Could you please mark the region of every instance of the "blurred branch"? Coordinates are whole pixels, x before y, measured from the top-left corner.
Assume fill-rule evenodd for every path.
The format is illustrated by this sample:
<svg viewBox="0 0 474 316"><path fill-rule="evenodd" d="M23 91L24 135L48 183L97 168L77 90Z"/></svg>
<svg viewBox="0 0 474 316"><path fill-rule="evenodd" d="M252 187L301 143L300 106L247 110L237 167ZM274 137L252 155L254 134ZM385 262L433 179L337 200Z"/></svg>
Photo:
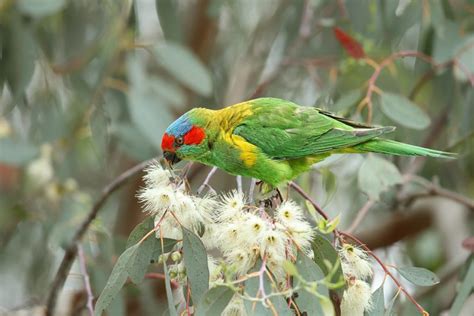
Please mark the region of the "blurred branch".
<svg viewBox="0 0 474 316"><path fill-rule="evenodd" d="M442 63L438 63L430 56L418 51L402 51L396 52L378 63L368 57L364 60L375 69L367 84L368 86L366 95L358 105L357 110L360 113L367 106L367 122L370 123L372 119L372 106L373 108L372 97L373 93L377 91L378 87L376 86L376 82L383 69L398 59L408 57L416 57L432 65L435 71L439 69L451 66L458 67L469 79L470 83L474 88L474 74L470 73L469 69L459 62L458 56L463 53L466 48L465 48L456 54L452 59ZM424 76L419 84L423 85L428 79L432 79L430 74ZM416 87L415 93L420 88Z"/></svg>
<svg viewBox="0 0 474 316"><path fill-rule="evenodd" d="M351 225L346 231L349 233L353 233L365 217L370 209L371 209L374 204L375 206L375 200L371 199L369 199L362 207L357 213L357 214L354 220Z"/></svg>
<svg viewBox="0 0 474 316"><path fill-rule="evenodd" d="M101 194L92 207L87 216L80 225L70 243L66 248L63 259L60 264L52 285L51 289L47 298L45 315L50 316L54 315L54 311L58 295L63 286L78 252L78 244L88 229L93 220L97 217L98 213L107 200L108 197L149 164L156 159L150 159L134 166L124 172L117 177L103 189Z"/></svg>
<svg viewBox="0 0 474 316"><path fill-rule="evenodd" d="M417 176L411 176L409 179L427 189L428 191L412 195L408 199L408 204L412 203L414 199L426 197L431 196L439 196L444 197L463 205L470 209L472 211L474 211L474 200L471 199L458 193L444 188L421 177Z"/></svg>
<svg viewBox="0 0 474 316"><path fill-rule="evenodd" d="M86 290L87 296L87 303L86 305L90 316L94 316L94 309L93 304L94 296L92 292L89 275L87 271L87 269L85 257L82 245L79 243L77 246L78 256L81 273L83 277L84 281L84 285Z"/></svg>
<svg viewBox="0 0 474 316"><path fill-rule="evenodd" d="M319 205L298 185L295 182L291 181L289 182L289 186L296 190L304 199L305 199L313 205L313 206L316 210L324 219L329 220L329 217Z"/></svg>

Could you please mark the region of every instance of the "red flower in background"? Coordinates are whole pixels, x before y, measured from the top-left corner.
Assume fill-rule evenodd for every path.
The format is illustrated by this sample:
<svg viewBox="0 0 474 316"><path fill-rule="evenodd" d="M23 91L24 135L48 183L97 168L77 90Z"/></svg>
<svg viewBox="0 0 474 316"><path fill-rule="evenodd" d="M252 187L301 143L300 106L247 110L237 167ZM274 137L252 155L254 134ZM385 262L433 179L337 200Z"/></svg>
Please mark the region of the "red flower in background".
<svg viewBox="0 0 474 316"><path fill-rule="evenodd" d="M348 34L346 33L341 29L335 26L334 31L335 36L349 55L356 59L364 58L365 57L365 53L361 45L361 44Z"/></svg>

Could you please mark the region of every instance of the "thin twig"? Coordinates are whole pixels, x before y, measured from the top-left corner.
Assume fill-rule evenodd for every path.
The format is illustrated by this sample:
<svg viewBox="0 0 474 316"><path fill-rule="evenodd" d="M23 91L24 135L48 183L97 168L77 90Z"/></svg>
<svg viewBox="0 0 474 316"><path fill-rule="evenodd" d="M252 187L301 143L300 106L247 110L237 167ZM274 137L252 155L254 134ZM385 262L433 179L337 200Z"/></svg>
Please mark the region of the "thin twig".
<svg viewBox="0 0 474 316"><path fill-rule="evenodd" d="M90 279L87 270L85 257L82 245L79 243L77 247L79 264L82 276L83 276L85 289L86 289L87 297L87 303L86 305L90 316L94 316L94 308L93 304L94 296L92 292L91 284L90 283Z"/></svg>
<svg viewBox="0 0 474 316"><path fill-rule="evenodd" d="M122 173L103 189L101 194L92 207L87 216L80 225L73 237L69 245L66 249L63 259L60 264L54 280L52 284L50 292L47 298L45 314L46 316L50 316L54 315L54 311L58 294L62 288L77 254L77 245L88 229L93 220L97 217L98 213L110 195L122 186L131 178L136 175L149 164L156 159L150 159L134 166Z"/></svg>
<svg viewBox="0 0 474 316"><path fill-rule="evenodd" d="M145 276L146 279L154 279L166 281L166 277L164 274L160 273L159 273L149 272L151 273L146 273ZM180 284L177 282L173 280L170 280L171 287L174 289L176 289L180 287Z"/></svg>
<svg viewBox="0 0 474 316"><path fill-rule="evenodd" d="M248 194L250 203L253 203L254 201L254 194L256 183L257 180L254 178L252 178L250 183L249 192Z"/></svg>
<svg viewBox="0 0 474 316"><path fill-rule="evenodd" d="M289 183L289 186L296 190L304 199L305 199L311 203L316 210L324 219L328 220L330 218L315 201L298 185L295 182L291 181Z"/></svg>
<svg viewBox="0 0 474 316"><path fill-rule="evenodd" d="M236 175L236 179L237 185L238 193L241 194L243 193L242 178L242 176L238 175L237 177Z"/></svg>
<svg viewBox="0 0 474 316"><path fill-rule="evenodd" d="M204 189L208 186L209 186L209 182L217 170L217 167L213 167L210 171L205 179L205 180L202 184L198 189L197 194L200 195Z"/></svg>
<svg viewBox="0 0 474 316"><path fill-rule="evenodd" d="M435 196L439 196L447 198L465 206L474 211L474 200L471 199L458 193L441 187L421 177L417 176L410 176L411 180L416 183L426 188L429 191L419 196L420 197L429 196L427 195Z"/></svg>
<svg viewBox="0 0 474 316"><path fill-rule="evenodd" d="M348 234L349 233L353 233L355 230L360 224L367 214L370 209L372 208L375 203L375 200L371 199L369 199L360 209L357 213L356 217L355 218L350 227L346 230Z"/></svg>

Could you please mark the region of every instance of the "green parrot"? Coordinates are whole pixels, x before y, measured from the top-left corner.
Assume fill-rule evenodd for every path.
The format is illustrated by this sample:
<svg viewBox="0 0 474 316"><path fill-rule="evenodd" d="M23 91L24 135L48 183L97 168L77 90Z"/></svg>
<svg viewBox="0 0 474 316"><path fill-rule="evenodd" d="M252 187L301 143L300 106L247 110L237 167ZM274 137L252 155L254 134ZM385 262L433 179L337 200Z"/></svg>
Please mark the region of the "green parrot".
<svg viewBox="0 0 474 316"><path fill-rule="evenodd" d="M426 156L444 158L454 158L456 154L416 146L382 138L383 135L393 131L396 127L380 127L361 124L313 107L300 106L289 101L275 98L261 98L247 101L218 110L195 108L184 114L169 126L163 136L161 145L165 159L172 164L184 159L218 167L233 175L240 175L258 179L269 185L274 187L292 180L300 174L309 170L312 165L326 158L332 154L361 153L371 152L404 156Z"/></svg>

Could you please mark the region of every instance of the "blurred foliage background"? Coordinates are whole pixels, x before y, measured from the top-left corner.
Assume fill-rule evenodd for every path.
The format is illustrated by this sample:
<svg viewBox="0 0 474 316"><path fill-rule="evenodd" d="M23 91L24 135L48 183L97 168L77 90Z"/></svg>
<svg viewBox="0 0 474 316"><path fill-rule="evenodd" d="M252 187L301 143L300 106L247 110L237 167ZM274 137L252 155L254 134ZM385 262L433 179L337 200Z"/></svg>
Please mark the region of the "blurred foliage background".
<svg viewBox="0 0 474 316"><path fill-rule="evenodd" d="M191 1L155 0L94 1L86 0L1 0L0 5L0 279L0 314L42 306L67 244L104 186L126 168L160 154L161 136L170 122L193 106L218 108L258 96L281 97L302 105L315 106L361 121L371 120L374 124L398 126L393 139L460 153L456 161L381 157L356 155L334 157L320 164L313 173L301 176L300 183L332 217L341 214L341 229L351 228L361 209L370 212L354 229L356 235L388 262L397 265L415 265L433 269L443 281L432 289L411 288L424 307L434 315L450 307L456 294L456 284L463 279L464 263L470 254L469 240L461 245L473 230L474 164L473 146L474 90L474 0L383 1L275 0L195 0ZM143 216L134 195L142 182L138 176L110 198L88 231L82 244L94 295L98 296L129 233ZM163 305L163 284L158 280L147 280L140 287L129 285L111 305L110 315L152 315ZM85 313L86 295L79 267L76 261L59 300L58 312L65 315ZM235 187L235 179L219 171L210 183L218 191ZM362 46L365 57L355 56L335 32L336 27ZM210 168L194 164L188 175L194 188L201 184ZM364 106L369 80L377 71L375 92ZM398 311L403 314L414 313L402 298ZM384 277L381 272L373 281L376 287ZM386 285L387 297L397 289ZM393 56L397 52L412 52L403 56Z"/></svg>

